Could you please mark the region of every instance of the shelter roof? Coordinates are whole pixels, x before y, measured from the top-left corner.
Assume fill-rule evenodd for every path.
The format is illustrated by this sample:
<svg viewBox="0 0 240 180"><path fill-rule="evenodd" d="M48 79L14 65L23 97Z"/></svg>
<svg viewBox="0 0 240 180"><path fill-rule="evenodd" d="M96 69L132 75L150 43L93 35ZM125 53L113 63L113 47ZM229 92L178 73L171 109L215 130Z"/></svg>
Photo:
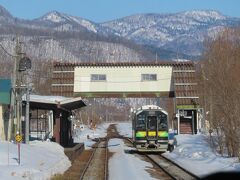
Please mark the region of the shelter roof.
<svg viewBox="0 0 240 180"><path fill-rule="evenodd" d="M81 97L71 98L69 98L61 96L48 96L34 95L30 95L30 100L29 100L31 108L46 109L54 109L59 108L68 111L74 110L82 107L86 106L85 102L83 101ZM23 96L23 101L26 101L26 95Z"/></svg>

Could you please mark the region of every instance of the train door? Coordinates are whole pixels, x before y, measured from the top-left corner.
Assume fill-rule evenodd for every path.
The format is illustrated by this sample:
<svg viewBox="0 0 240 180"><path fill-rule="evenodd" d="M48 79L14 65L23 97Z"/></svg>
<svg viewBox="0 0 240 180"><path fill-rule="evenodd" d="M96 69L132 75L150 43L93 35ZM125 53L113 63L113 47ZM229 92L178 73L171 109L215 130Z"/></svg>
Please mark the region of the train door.
<svg viewBox="0 0 240 180"><path fill-rule="evenodd" d="M147 133L148 137L156 137L157 135L157 116L148 116L147 119L147 123L148 135Z"/></svg>

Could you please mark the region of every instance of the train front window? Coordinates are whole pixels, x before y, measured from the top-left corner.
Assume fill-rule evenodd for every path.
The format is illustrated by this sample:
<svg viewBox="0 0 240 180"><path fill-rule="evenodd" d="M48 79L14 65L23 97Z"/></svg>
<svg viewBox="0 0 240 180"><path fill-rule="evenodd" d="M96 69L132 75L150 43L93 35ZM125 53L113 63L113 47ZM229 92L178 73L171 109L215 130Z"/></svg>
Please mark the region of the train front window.
<svg viewBox="0 0 240 180"><path fill-rule="evenodd" d="M136 123L136 129L145 130L145 115L138 115Z"/></svg>
<svg viewBox="0 0 240 180"><path fill-rule="evenodd" d="M158 126L159 130L167 130L168 129L167 122L167 115L165 114L160 114L159 117Z"/></svg>
<svg viewBox="0 0 240 180"><path fill-rule="evenodd" d="M156 129L157 125L157 117L155 116L148 116L148 129L151 130L156 130L157 128Z"/></svg>

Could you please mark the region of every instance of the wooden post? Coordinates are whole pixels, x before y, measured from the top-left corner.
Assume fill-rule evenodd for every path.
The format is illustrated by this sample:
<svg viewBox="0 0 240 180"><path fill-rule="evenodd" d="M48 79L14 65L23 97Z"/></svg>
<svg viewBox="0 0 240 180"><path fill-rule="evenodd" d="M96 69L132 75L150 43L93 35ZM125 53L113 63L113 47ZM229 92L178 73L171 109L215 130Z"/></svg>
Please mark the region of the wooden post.
<svg viewBox="0 0 240 180"><path fill-rule="evenodd" d="M58 109L56 111L56 116L54 117L56 117L55 121L54 130L54 135L56 142L60 144L60 113Z"/></svg>

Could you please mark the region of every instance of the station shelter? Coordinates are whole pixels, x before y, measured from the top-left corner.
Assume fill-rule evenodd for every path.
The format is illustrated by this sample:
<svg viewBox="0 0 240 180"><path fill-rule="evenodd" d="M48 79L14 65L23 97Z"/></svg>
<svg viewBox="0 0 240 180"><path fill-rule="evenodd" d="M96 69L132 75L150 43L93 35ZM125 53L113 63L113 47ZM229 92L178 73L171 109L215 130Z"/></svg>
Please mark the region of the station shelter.
<svg viewBox="0 0 240 180"><path fill-rule="evenodd" d="M85 102L80 97L74 98L68 98L61 96L50 96L30 95L30 102L29 100L30 108L29 126L30 130L30 140L36 139L40 139L44 140L49 139L58 143L64 147L72 146L73 142L72 131L72 111L86 106ZM23 103L27 102L26 101L26 97L23 97ZM24 122L23 124L23 133L24 131Z"/></svg>

